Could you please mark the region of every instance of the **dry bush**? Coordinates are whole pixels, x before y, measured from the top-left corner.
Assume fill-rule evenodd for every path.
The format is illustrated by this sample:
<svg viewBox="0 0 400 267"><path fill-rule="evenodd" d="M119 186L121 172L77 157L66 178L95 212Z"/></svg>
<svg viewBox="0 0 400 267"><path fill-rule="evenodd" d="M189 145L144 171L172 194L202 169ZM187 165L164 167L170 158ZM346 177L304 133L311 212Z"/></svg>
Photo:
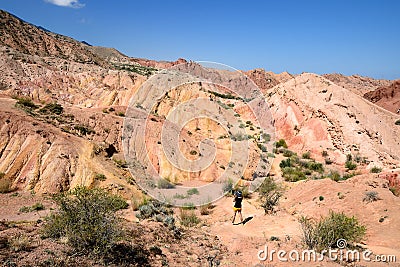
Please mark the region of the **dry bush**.
<svg viewBox="0 0 400 267"><path fill-rule="evenodd" d="M378 193L379 192L373 191L368 191L367 193L366 191L363 199L363 201L368 203L373 202L379 200L380 200Z"/></svg>
<svg viewBox="0 0 400 267"><path fill-rule="evenodd" d="M29 250L31 247L31 241L28 236L27 236L24 234L18 234L15 236L11 237L8 241L8 245L10 249L16 252L23 251L29 251Z"/></svg>
<svg viewBox="0 0 400 267"><path fill-rule="evenodd" d="M200 221L200 220L197 216L193 210L181 209L180 212L180 216L181 224L188 227L194 226L201 222Z"/></svg>
<svg viewBox="0 0 400 267"><path fill-rule="evenodd" d="M8 193L12 191L11 185L12 187L12 182L8 179L3 178L2 180L0 177L0 193Z"/></svg>
<svg viewBox="0 0 400 267"><path fill-rule="evenodd" d="M308 249L314 249L318 251L335 247L336 243L339 239L345 239L349 243L361 241L365 234L366 230L365 226L361 225L355 217L349 217L342 213L336 213L331 211L328 216L322 218L317 222L305 217L301 217L299 221L300 222L303 235L303 242Z"/></svg>

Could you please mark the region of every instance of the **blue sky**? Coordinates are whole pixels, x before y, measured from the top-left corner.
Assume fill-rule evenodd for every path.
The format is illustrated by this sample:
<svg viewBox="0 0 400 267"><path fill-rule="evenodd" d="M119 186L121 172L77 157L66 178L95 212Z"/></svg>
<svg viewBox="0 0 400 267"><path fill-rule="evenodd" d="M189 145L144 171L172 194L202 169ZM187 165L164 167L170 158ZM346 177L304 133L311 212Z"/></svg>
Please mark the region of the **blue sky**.
<svg viewBox="0 0 400 267"><path fill-rule="evenodd" d="M197 61L203 60L219 62L243 70L262 68L276 72L287 71L291 73L312 72L321 74L336 72L348 75L357 74L378 78L395 79L400 78L400 1L341 0L265 1L183 0L157 1L116 0L110 1L92 0L1 0L0 8L12 13L25 20L53 31L96 45L113 47L130 56L161 60L175 60L180 57Z"/></svg>

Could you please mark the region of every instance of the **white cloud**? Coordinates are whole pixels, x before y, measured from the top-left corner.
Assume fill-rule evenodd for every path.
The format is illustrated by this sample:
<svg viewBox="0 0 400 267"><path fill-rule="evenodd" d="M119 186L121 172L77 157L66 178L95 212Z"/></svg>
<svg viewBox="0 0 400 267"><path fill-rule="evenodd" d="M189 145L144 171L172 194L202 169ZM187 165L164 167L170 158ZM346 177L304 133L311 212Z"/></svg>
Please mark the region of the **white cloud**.
<svg viewBox="0 0 400 267"><path fill-rule="evenodd" d="M84 4L80 3L79 4L79 0L45 0L46 2L59 6L66 7L77 8L81 8L85 6Z"/></svg>

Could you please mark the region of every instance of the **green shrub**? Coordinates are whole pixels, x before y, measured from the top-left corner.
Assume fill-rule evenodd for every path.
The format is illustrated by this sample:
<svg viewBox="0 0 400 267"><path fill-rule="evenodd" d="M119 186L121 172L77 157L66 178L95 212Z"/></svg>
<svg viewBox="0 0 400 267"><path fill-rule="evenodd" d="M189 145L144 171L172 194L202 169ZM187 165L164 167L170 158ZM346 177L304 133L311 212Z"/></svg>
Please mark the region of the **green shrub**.
<svg viewBox="0 0 400 267"><path fill-rule="evenodd" d="M260 144L258 143L257 145L261 151L265 153L266 152L268 151L266 147L262 144Z"/></svg>
<svg viewBox="0 0 400 267"><path fill-rule="evenodd" d="M292 159L288 158L286 159L281 161L279 165L280 168L282 169L288 167L292 167L291 160Z"/></svg>
<svg viewBox="0 0 400 267"><path fill-rule="evenodd" d="M282 169L282 176L284 177L285 181L294 182L295 182L306 179L306 175L305 174L300 168L296 167L286 167Z"/></svg>
<svg viewBox="0 0 400 267"><path fill-rule="evenodd" d="M95 131L87 126L81 125L75 125L74 128L76 130L82 135L93 134L95 134Z"/></svg>
<svg viewBox="0 0 400 267"><path fill-rule="evenodd" d="M322 155L323 157L327 157L328 156L328 152L324 150L323 152L322 150Z"/></svg>
<svg viewBox="0 0 400 267"><path fill-rule="evenodd" d="M340 239L345 239L349 243L358 242L362 240L365 235L366 230L365 226L361 225L355 217L349 217L342 213L336 213L331 210L327 217L321 219L317 222L305 217L301 217L299 221L301 225L303 237L303 243L310 249L314 249L319 252L323 250L336 247L336 242Z"/></svg>
<svg viewBox="0 0 400 267"><path fill-rule="evenodd" d="M337 181L341 180L341 176L339 172L337 171L331 171L329 175L327 176L334 181L339 182Z"/></svg>
<svg viewBox="0 0 400 267"><path fill-rule="evenodd" d="M175 185L166 180L161 178L157 182L157 187L160 189L170 189L175 188Z"/></svg>
<svg viewBox="0 0 400 267"><path fill-rule="evenodd" d="M342 180L346 180L353 177L357 175L357 173L356 172L352 172L350 173L345 173L341 179Z"/></svg>
<svg viewBox="0 0 400 267"><path fill-rule="evenodd" d="M197 155L198 152L194 150L191 150L190 153L190 155Z"/></svg>
<svg viewBox="0 0 400 267"><path fill-rule="evenodd" d="M321 173L325 170L324 169L322 163L320 163L312 161L312 162L309 163L308 168L308 169Z"/></svg>
<svg viewBox="0 0 400 267"><path fill-rule="evenodd" d="M197 188L192 188L187 191L187 195L190 196L196 194L197 194L198 196L199 192Z"/></svg>
<svg viewBox="0 0 400 267"><path fill-rule="evenodd" d="M138 211L135 216L140 219L144 219L153 218L160 215L164 216L164 217L173 213L173 211L164 204L160 202L153 200L146 200L144 203L139 206Z"/></svg>
<svg viewBox="0 0 400 267"><path fill-rule="evenodd" d="M118 112L117 115L121 117L125 117L125 113L123 112Z"/></svg>
<svg viewBox="0 0 400 267"><path fill-rule="evenodd" d="M195 207L194 203L190 202L186 202L186 204L185 202L181 208L187 210L194 210L196 209L196 205Z"/></svg>
<svg viewBox="0 0 400 267"><path fill-rule="evenodd" d="M295 155L297 156L296 153L293 152L287 149L284 149L283 152L283 156L286 157L291 157Z"/></svg>
<svg viewBox="0 0 400 267"><path fill-rule="evenodd" d="M4 178L5 174L4 172L0 172L0 179Z"/></svg>
<svg viewBox="0 0 400 267"><path fill-rule="evenodd" d="M400 196L400 190L399 188L394 186L390 186L389 189L392 193L394 195L398 197Z"/></svg>
<svg viewBox="0 0 400 267"><path fill-rule="evenodd" d="M309 151L304 153L302 155L303 160L304 159L311 159L311 154Z"/></svg>
<svg viewBox="0 0 400 267"><path fill-rule="evenodd" d="M33 100L27 97L20 97L22 98L17 98L17 102L16 105L19 106L28 108L32 109L36 109L37 108L37 104L36 106L32 101Z"/></svg>
<svg viewBox="0 0 400 267"><path fill-rule="evenodd" d="M276 142L275 147L276 145L276 148L282 147L284 148L288 148L288 147L285 140L284 139L280 139L280 140Z"/></svg>
<svg viewBox="0 0 400 267"><path fill-rule="evenodd" d="M42 108L39 110L43 113L53 113L58 115L62 114L63 110L63 108L60 104L56 103L51 103L47 104Z"/></svg>
<svg viewBox="0 0 400 267"><path fill-rule="evenodd" d="M190 227L197 225L199 222L200 224L200 220L197 216L193 210L181 209L180 212L180 218L181 224L185 226Z"/></svg>
<svg viewBox="0 0 400 267"><path fill-rule="evenodd" d="M319 200L322 201L324 200L324 197L323 196L319 196Z"/></svg>
<svg viewBox="0 0 400 267"><path fill-rule="evenodd" d="M107 179L105 175L104 174L100 174L98 172L95 176L95 179L101 181L105 181Z"/></svg>
<svg viewBox="0 0 400 267"><path fill-rule="evenodd" d="M357 165L357 164L350 160L347 160L345 164L345 166L348 170L352 170L356 169Z"/></svg>
<svg viewBox="0 0 400 267"><path fill-rule="evenodd" d="M395 124L396 125L400 125L400 119L396 121Z"/></svg>
<svg viewBox="0 0 400 267"><path fill-rule="evenodd" d="M103 189L98 188L90 189L86 187L80 186L69 192L58 194L53 198L59 207L59 212L50 215L43 229L44 236L54 238L66 237L67 242L77 251L84 252L91 252L97 255L105 255L116 243L121 237L122 233L115 212L122 208L127 207L127 203L119 196L111 195Z"/></svg>
<svg viewBox="0 0 400 267"><path fill-rule="evenodd" d="M375 167L371 168L370 172L373 173L378 173L382 172L382 168L374 166Z"/></svg>
<svg viewBox="0 0 400 267"><path fill-rule="evenodd" d="M263 182L258 189L259 194L262 205L261 205L264 209L265 213L272 213L275 211L275 207L279 204L279 200L283 194L283 188L274 181L271 177L266 177Z"/></svg>
<svg viewBox="0 0 400 267"><path fill-rule="evenodd" d="M33 205L28 207L29 206L24 206L19 209L20 212L22 212L26 213L35 211L44 210L45 208L43 204L38 202Z"/></svg>

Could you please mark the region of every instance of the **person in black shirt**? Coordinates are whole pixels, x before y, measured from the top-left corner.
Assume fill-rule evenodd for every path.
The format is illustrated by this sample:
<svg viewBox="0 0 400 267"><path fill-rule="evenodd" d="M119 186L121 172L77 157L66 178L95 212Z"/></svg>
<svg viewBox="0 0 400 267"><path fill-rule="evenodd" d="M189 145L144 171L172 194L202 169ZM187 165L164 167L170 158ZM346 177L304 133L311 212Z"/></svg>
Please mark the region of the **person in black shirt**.
<svg viewBox="0 0 400 267"><path fill-rule="evenodd" d="M236 216L236 213L240 213L241 223L243 223L243 219L241 211L242 209L242 202L243 198L242 193L241 191L237 191L234 193L234 197L235 197L233 201L234 203L234 208L233 206L234 211L234 215L232 223L234 224Z"/></svg>

